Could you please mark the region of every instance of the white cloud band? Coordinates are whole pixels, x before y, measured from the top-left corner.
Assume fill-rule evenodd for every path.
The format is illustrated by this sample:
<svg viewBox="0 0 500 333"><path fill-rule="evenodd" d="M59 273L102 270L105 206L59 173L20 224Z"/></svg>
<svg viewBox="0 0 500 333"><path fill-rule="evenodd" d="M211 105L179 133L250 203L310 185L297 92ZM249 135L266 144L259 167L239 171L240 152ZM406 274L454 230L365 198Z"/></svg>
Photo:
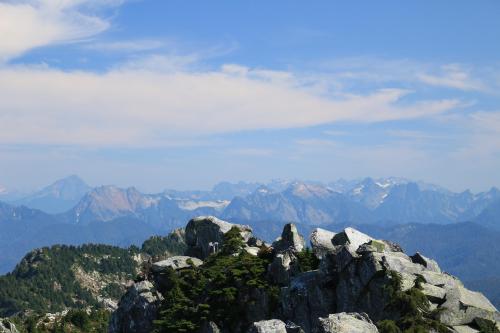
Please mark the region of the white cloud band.
<svg viewBox="0 0 500 333"><path fill-rule="evenodd" d="M122 68L99 74L84 72L66 72L54 69L18 68L0 68L0 143L108 145L164 145L170 139L236 131L304 127L340 121L374 122L432 116L449 110L461 104L456 100L423 101L411 104L401 103L401 98L409 92L393 89L379 90L367 95L351 95L333 99L315 93L308 88L300 86L300 80L294 80L291 73L265 71L266 76L249 69L235 73L228 70L196 72L186 70L169 72ZM274 77L289 78L275 80Z"/></svg>

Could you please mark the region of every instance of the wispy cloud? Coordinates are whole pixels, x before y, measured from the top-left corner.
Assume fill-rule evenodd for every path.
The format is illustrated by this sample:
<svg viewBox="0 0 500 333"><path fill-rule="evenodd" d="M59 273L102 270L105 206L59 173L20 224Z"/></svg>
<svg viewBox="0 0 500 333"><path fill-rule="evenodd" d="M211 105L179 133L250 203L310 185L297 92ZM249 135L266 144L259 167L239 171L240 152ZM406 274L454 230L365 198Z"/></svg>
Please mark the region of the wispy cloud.
<svg viewBox="0 0 500 333"><path fill-rule="evenodd" d="M341 121L361 122L365 123L436 116L461 106L460 100L426 100L410 103L404 99L411 92L395 89L376 90L366 94L354 94L344 95L340 98L315 94L300 84L301 80L275 80L274 77L293 77L292 73L266 71L263 78L261 68L256 72L250 68L242 69L236 73L224 66L219 70L187 70L181 67L176 70L161 70L161 62L156 62L154 69L139 64L115 69L99 74L86 72L26 67L12 67L0 69L0 143L68 144L112 146L117 145L160 145L172 139L249 130L293 128L305 127ZM165 66L177 67L162 57Z"/></svg>
<svg viewBox="0 0 500 333"><path fill-rule="evenodd" d="M466 91L490 93L494 92L495 88L500 86L497 78L500 72L498 65L491 68L476 68L464 64L456 63L441 64L443 63L422 62L408 59L389 59L369 57L354 57L320 62L317 66L325 69L330 76L330 80L334 80L339 87L347 87L365 82L375 84L396 84L410 86L422 85Z"/></svg>
<svg viewBox="0 0 500 333"><path fill-rule="evenodd" d="M422 131L410 130L387 130L386 134L393 137L401 138L406 139L417 140L436 139L441 137L439 136L434 134L430 134L426 132Z"/></svg>
<svg viewBox="0 0 500 333"><path fill-rule="evenodd" d="M261 157L270 156L274 154L274 152L272 149L260 148L240 148L236 149L231 149L226 152L232 155L244 156L253 157Z"/></svg>
<svg viewBox="0 0 500 333"><path fill-rule="evenodd" d="M0 63L4 62L21 55L34 48L53 44L77 41L97 35L109 28L110 22L96 14L103 7L115 6L120 5L123 1L113 0L98 1L94 0L65 0L61 1L45 0L28 0L24 1L6 1L0 2L0 45Z"/></svg>
<svg viewBox="0 0 500 333"><path fill-rule="evenodd" d="M299 139L295 141L297 145L307 147L312 147L319 148L317 147L326 148L338 147L338 143L332 140L328 140L322 139L312 138L314 139Z"/></svg>
<svg viewBox="0 0 500 333"><path fill-rule="evenodd" d="M435 74L423 73L418 73L417 78L424 83L431 85L452 88L467 91L473 90L484 91L488 90L485 84L478 79L471 76L470 70L466 70L461 66L457 64L450 64L448 65L442 66L440 72Z"/></svg>
<svg viewBox="0 0 500 333"><path fill-rule="evenodd" d="M322 132L324 133L323 134L331 136L346 136L351 134L351 133L347 131L331 130L326 130Z"/></svg>
<svg viewBox="0 0 500 333"><path fill-rule="evenodd" d="M467 123L466 127L471 133L470 139L464 149L465 156L473 157L474 156L482 156L482 158L490 158L495 157L500 160L500 111L492 111L488 112L480 111L471 114L465 117L463 121Z"/></svg>
<svg viewBox="0 0 500 333"><path fill-rule="evenodd" d="M157 50L167 45L166 43L158 40L152 40L146 39L144 40L134 40L118 41L102 42L98 42L88 43L82 47L86 49L107 52L123 52L132 53Z"/></svg>

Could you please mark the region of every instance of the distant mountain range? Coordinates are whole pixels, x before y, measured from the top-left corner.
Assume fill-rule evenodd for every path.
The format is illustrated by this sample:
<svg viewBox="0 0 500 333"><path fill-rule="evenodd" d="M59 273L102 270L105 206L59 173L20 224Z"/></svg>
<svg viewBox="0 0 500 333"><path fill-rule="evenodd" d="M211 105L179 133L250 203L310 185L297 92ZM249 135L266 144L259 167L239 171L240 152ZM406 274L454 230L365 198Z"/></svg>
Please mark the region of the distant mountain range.
<svg viewBox="0 0 500 333"><path fill-rule="evenodd" d="M3 255L0 260L0 272L10 271L24 254L36 247L63 244L101 243L124 246L134 244L139 245L152 234L164 234L173 229L184 225L190 218L201 215L214 215L229 221L250 224L260 237L270 240L279 235L281 225L285 222L294 222L307 231L317 226L360 225L393 230L410 223L448 225L452 226L460 222L474 222L485 228L500 230L500 191L495 188L485 192L475 194L469 191L456 193L435 185L398 178L343 180L327 183L278 180L264 184L239 182L235 184L226 182L218 184L210 191L188 191L166 190L161 193L145 194L132 187L126 189L109 185L92 188L76 176L70 176L27 196L0 204L0 250ZM470 237L468 233L462 232L462 237ZM0 195L0 202L6 197Z"/></svg>
<svg viewBox="0 0 500 333"><path fill-rule="evenodd" d="M386 225L406 223L433 223L442 224L467 221L477 221L498 228L500 224L495 222L496 213L500 207L500 191L496 188L477 194L467 191L460 193L455 193L436 186L392 178L375 180L369 177L359 182L339 182L325 185L302 182L292 182L283 190L274 190L268 186L262 186L246 197L237 197L223 210L222 217L228 219L255 221L263 220L282 221L294 221L304 224L321 225L335 223L374 223L378 225Z"/></svg>
<svg viewBox="0 0 500 333"><path fill-rule="evenodd" d="M44 211L48 213L60 213L68 210L75 206L87 192L88 193L92 188L77 176L73 175L60 180L59 180L48 186L25 197L16 200L11 203L18 205L22 205Z"/></svg>
<svg viewBox="0 0 500 333"><path fill-rule="evenodd" d="M500 211L500 190L493 188L488 191L475 194L470 191L456 193L435 185L411 181L401 178L364 179L351 181L341 180L329 183L275 180L265 184L240 182L235 184L225 182L217 184L211 191L185 191L169 190L156 194L145 194L132 187L125 189L110 185L92 188L75 175L60 180L28 196L14 200L3 200L14 206L24 206L57 215L56 219L71 223L85 223L99 221L110 221L117 218L134 217L155 228L167 229L184 223L186 216L205 214L216 215L229 219L256 221L267 220L284 222L292 221L304 224L317 225L337 223L373 223L385 225L407 223L447 223L473 221L493 227L499 226L497 217Z"/></svg>

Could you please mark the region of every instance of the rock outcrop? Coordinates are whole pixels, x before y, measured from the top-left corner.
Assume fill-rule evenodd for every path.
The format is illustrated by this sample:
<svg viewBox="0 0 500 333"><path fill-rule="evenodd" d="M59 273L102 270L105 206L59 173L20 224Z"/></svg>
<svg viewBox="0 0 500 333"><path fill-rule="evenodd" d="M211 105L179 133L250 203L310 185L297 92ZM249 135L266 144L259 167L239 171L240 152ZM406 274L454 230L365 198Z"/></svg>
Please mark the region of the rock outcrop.
<svg viewBox="0 0 500 333"><path fill-rule="evenodd" d="M306 332L311 332L313 328L319 326L319 318L327 316L335 310L335 294L333 289L328 287L328 284L325 284L319 271L313 271L302 273L291 280L289 286L282 288L280 302L282 316L292 321L298 325Z"/></svg>
<svg viewBox="0 0 500 333"><path fill-rule="evenodd" d="M311 244L316 255L322 258L319 270L299 274L291 280L289 286L282 289L282 305L283 315L304 328L306 332L312 331L323 323L319 318L328 317L331 313L354 312L365 312L374 321L397 315L388 313L387 307L390 302L389 295L384 291L386 286L392 283L391 271L401 277L401 287L403 291L417 286L417 280L421 280L418 286L430 302L430 308L438 313L438 320L449 327L473 327L475 318L481 318L500 323L500 316L496 309L482 294L467 290L459 280L446 273L442 273L436 262L418 253L410 257L403 253L400 247L388 241L376 240L352 228L347 228L339 233L331 233L317 228L311 236Z"/></svg>
<svg viewBox="0 0 500 333"><path fill-rule="evenodd" d="M169 268L174 270L178 270L188 268L192 265L196 267L202 265L203 261L199 259L194 257L184 256L174 256L158 262L153 263L151 269L155 273L159 273L164 271Z"/></svg>
<svg viewBox="0 0 500 333"><path fill-rule="evenodd" d="M17 329L15 324L14 324L10 321L6 319L1 319L0 317L0 333L19 333L18 329Z"/></svg>
<svg viewBox="0 0 500 333"><path fill-rule="evenodd" d="M271 319L269 320L265 320L254 322L248 332L249 333L304 333L304 330L299 326L289 321L285 323L278 319Z"/></svg>
<svg viewBox="0 0 500 333"><path fill-rule="evenodd" d="M273 319L269 320L265 320L253 323L252 327L249 331L249 333L287 333L286 325L283 321L276 319Z"/></svg>
<svg viewBox="0 0 500 333"><path fill-rule="evenodd" d="M362 313L347 313L343 312L343 313L330 314L327 318L319 318L320 324L319 333L379 333L377 328L366 314Z"/></svg>
<svg viewBox="0 0 500 333"><path fill-rule="evenodd" d="M281 252L289 251L297 253L301 251L305 248L305 242L303 237L299 233L295 224L290 223L285 225L282 234L272 245L273 249L278 252L283 253Z"/></svg>
<svg viewBox="0 0 500 333"><path fill-rule="evenodd" d="M294 224L286 224L280 238L275 241L266 256L268 265L265 277L268 282L280 288L279 300L271 300L269 294L258 288L254 289L251 303L247 307L236 332L227 330L222 321L206 322L200 329L200 333L248 333L271 332L282 333L379 332L375 323L385 320L396 322L402 314L402 309L394 306L395 299L404 295L411 298L412 292L422 296L422 306L416 310L436 325L444 325L449 332L479 332L478 322L486 320L489 324L500 324L500 313L481 293L470 291L456 278L442 271L435 261L418 253L408 257L397 244L388 241L375 239L352 228L347 228L337 233L321 229L315 229L311 235L312 253L320 259L319 268L305 272L300 272L298 259L311 252L301 251L306 247ZM152 264L150 281L143 281L135 284L122 299L111 321L110 332L147 332L151 327L163 297L155 287L167 268L182 271L197 265L203 269L203 259L223 246L224 236L234 225L238 228L245 243L245 250L253 255L262 255L257 250L265 244L253 236L249 227L231 224L213 217L201 217L190 221L186 229L188 252L193 257L181 256L173 257Z"/></svg>
<svg viewBox="0 0 500 333"><path fill-rule="evenodd" d="M335 251L335 246L333 245L332 240L335 235L336 234L332 232L321 228L317 228L313 230L310 236L310 242L313 248L313 250L316 256L321 259L329 252Z"/></svg>
<svg viewBox="0 0 500 333"><path fill-rule="evenodd" d="M286 285L290 282L290 278L298 274L299 270L297 259L297 254L305 248L305 243L303 237L299 234L295 224L285 224L281 237L276 240L272 245L274 253L274 259L269 267L268 274L270 279L275 283L279 285Z"/></svg>
<svg viewBox="0 0 500 333"><path fill-rule="evenodd" d="M161 294L157 292L153 284L148 281L141 281L133 285L122 298L119 304L119 308L113 313L110 323L109 332L124 333L149 333L152 329L153 320L157 318L158 310L160 303L163 298Z"/></svg>
<svg viewBox="0 0 500 333"><path fill-rule="evenodd" d="M212 216L202 216L189 221L186 227L185 232L186 242L188 246L187 254L200 259L204 259L213 253L217 252L222 248L223 242L223 236L234 226L240 229L243 240L247 243L251 240L252 234L252 230L249 226L234 224L224 221Z"/></svg>

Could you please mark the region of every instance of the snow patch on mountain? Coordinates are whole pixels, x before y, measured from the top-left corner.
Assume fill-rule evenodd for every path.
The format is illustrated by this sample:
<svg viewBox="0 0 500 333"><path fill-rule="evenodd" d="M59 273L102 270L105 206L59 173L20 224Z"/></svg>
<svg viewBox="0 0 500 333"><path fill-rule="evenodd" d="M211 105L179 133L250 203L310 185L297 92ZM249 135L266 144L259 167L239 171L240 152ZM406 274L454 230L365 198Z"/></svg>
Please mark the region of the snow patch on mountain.
<svg viewBox="0 0 500 333"><path fill-rule="evenodd" d="M191 211L193 211L200 208L212 208L218 211L222 211L223 210L229 205L230 201L228 200L206 201L183 200L178 200L177 203L180 209Z"/></svg>

